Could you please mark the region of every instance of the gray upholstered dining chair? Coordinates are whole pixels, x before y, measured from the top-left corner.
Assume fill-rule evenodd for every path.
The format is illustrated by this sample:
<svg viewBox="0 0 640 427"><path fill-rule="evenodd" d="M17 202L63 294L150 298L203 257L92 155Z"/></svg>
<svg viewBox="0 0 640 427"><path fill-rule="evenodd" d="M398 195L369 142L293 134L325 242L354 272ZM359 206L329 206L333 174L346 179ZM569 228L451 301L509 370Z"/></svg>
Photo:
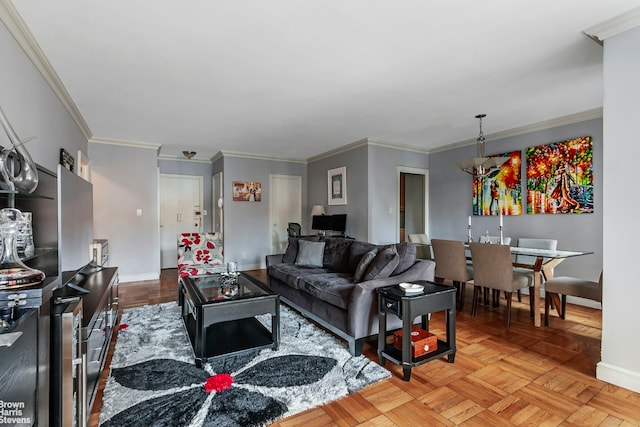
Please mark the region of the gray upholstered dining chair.
<svg viewBox="0 0 640 427"><path fill-rule="evenodd" d="M557 240L553 239L533 238L519 238L517 246L520 247L539 249L557 250ZM533 265L536 261L536 257L525 255L516 255L515 263L528 264ZM521 274L529 274L533 278L534 273L531 269L519 267L514 267L514 272ZM521 294L518 290L518 301L521 301ZM543 271L543 277L546 278Z"/></svg>
<svg viewBox="0 0 640 427"><path fill-rule="evenodd" d="M493 236L481 235L479 238L479 242L481 243L500 244L500 237L498 236ZM511 237L503 237L503 242L502 244L506 245L510 245L511 241Z"/></svg>
<svg viewBox="0 0 640 427"><path fill-rule="evenodd" d="M520 289L527 288L533 286L533 277L527 274L522 274L515 272L512 266L512 259L510 250L508 245L498 245L478 243L469 243L471 251L474 276L473 280L474 292L471 315L475 316L481 288L488 288L494 290L494 306L497 306L497 293L502 290L507 294L506 327L510 326L511 318L512 293Z"/></svg>
<svg viewBox="0 0 640 427"><path fill-rule="evenodd" d="M567 276L562 276L551 279L545 282L545 305L544 324L548 327L549 313L549 308L551 304L551 295L554 293L561 295L561 303L560 318L565 320L566 308L566 303L567 295L593 300L598 302L602 302L602 273L601 271L598 282Z"/></svg>
<svg viewBox="0 0 640 427"><path fill-rule="evenodd" d="M433 257L436 264L435 269L435 281L441 283L449 280L458 290L458 298L459 311L463 312L466 283L473 278L473 267L467 263L464 245L462 241L435 239L431 239L431 245L433 252Z"/></svg>
<svg viewBox="0 0 640 427"><path fill-rule="evenodd" d="M433 259L431 252L431 244L427 234L408 234L408 241L416 244L416 258L421 259Z"/></svg>

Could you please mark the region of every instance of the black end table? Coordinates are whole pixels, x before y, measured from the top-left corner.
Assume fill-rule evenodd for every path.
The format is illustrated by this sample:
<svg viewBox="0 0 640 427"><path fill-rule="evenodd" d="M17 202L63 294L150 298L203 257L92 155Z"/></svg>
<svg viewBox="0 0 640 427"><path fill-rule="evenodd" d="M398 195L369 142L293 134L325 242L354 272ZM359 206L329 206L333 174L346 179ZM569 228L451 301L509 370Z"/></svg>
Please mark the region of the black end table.
<svg viewBox="0 0 640 427"><path fill-rule="evenodd" d="M239 354L256 349L270 347L277 351L279 344L279 323L280 319L279 296L257 279L242 272L238 276L218 273L209 275L181 277L179 281L179 303L182 308L182 317L194 350L196 366L201 367L207 360L231 354ZM263 314L271 314L271 332L266 328L255 316Z"/></svg>
<svg viewBox="0 0 640 427"><path fill-rule="evenodd" d="M404 381L410 381L411 368L441 357L447 355L449 364L454 362L456 350L455 325L456 291L454 287L426 281L415 281L414 283L424 286L424 290L418 294L406 293L397 285L378 288L379 316L378 355L380 365L384 366L386 359L403 366ZM418 316L422 317L421 325L424 330L429 331L429 313L445 311L446 321L446 342L438 339L438 347L435 351L413 358L411 351L411 329L414 319ZM391 344L387 344L386 339L387 335L386 322L387 313L395 315L402 320L402 351L398 350Z"/></svg>

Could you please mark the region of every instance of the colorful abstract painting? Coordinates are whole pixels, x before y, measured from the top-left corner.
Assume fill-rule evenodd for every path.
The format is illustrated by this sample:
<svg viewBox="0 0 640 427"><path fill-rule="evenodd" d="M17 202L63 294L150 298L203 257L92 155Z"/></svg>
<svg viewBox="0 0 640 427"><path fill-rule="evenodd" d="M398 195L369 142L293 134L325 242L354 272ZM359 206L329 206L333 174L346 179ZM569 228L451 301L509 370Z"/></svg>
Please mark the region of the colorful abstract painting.
<svg viewBox="0 0 640 427"><path fill-rule="evenodd" d="M522 215L521 162L521 151L513 151L513 152L496 155L491 157L508 157L507 161L499 167L489 171L485 176L473 178L473 211L474 215L482 216L497 215Z"/></svg>
<svg viewBox="0 0 640 427"><path fill-rule="evenodd" d="M593 158L592 137L586 136L565 141L526 148L527 172L527 213L531 214L548 213L552 214L569 213L593 213L594 209L593 200L593 175L592 162Z"/></svg>

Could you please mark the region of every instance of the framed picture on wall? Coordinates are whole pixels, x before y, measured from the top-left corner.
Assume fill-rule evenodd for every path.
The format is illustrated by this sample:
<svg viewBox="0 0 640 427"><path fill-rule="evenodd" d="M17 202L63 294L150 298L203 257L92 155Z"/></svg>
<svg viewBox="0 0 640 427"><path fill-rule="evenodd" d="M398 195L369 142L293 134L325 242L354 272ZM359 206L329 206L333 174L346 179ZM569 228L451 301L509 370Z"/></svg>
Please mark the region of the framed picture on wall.
<svg viewBox="0 0 640 427"><path fill-rule="evenodd" d="M249 182L233 181L232 185L233 193L232 197L234 201L252 201L257 202L261 201L261 182Z"/></svg>
<svg viewBox="0 0 640 427"><path fill-rule="evenodd" d="M328 205L347 205L347 194L346 171L346 167L342 167L328 170Z"/></svg>

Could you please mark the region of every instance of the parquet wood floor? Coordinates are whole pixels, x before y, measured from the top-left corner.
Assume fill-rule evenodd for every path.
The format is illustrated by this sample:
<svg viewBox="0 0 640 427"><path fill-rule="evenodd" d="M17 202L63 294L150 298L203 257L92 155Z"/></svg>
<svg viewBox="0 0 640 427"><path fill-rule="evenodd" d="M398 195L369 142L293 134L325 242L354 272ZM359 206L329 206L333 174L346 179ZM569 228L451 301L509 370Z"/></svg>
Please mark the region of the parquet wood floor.
<svg viewBox="0 0 640 427"><path fill-rule="evenodd" d="M469 315L471 293L468 289L465 313L457 315L457 351L455 363L449 364L446 359L436 360L413 369L410 383L402 381L402 368L389 362L384 366L392 372L392 377L329 404L312 409L274 423L271 427L357 426L362 427L411 426L540 426L640 426L640 394L595 379L595 367L600 358L601 314L599 310L568 304L566 321L560 319L553 313L549 327L534 328L529 315L527 296L523 295L521 304L514 299L512 321L509 329L503 327L505 303L498 309L480 306L475 317ZM177 270L162 270L161 280L120 284L120 309L175 300L177 296ZM90 427L97 427L102 392L108 373L105 368L90 420ZM430 330L441 337L445 334L444 313L433 313ZM365 344L364 355L377 362L375 342ZM265 270L254 270L252 274L265 280ZM107 361L108 367L114 347L114 337Z"/></svg>

